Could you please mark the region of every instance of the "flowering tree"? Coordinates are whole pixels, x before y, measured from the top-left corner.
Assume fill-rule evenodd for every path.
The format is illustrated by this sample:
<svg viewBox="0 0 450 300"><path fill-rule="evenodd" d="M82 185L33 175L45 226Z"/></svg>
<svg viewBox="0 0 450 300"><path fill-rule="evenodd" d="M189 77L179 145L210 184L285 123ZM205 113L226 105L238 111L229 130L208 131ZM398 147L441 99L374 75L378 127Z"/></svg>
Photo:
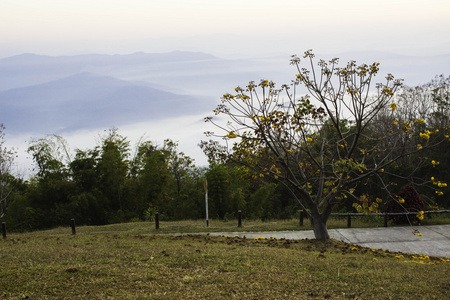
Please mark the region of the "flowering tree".
<svg viewBox="0 0 450 300"><path fill-rule="evenodd" d="M317 67L314 62L314 54L308 50L303 57L307 67L302 66L303 60L294 55L290 63L297 68L298 74L290 85L283 85L279 88L271 81L263 80L258 84L251 82L244 88L237 87L234 94L223 94L222 102L214 111L217 117L207 117L206 122L213 122L223 133L206 132L208 136L222 137L226 142L227 147L219 146L214 140L209 144L228 158L238 162L242 165L241 169L255 178L271 177L284 185L306 213L310 219L316 239L329 239L326 223L334 207L342 200L349 197L354 198L356 210L368 213L377 211L382 200L366 194L357 195L357 188L360 183L370 180L379 181L381 187L390 195L389 184L384 183L383 174L385 168L393 164L398 160L420 150L415 148L403 153L394 153L386 141L392 141L387 136L399 138L412 134L413 130L420 122L405 123L398 131L388 127L383 133L370 128L380 112L396 111L396 104L392 102L394 94L402 85L401 80L396 80L391 74L387 75L383 83L374 83L374 78L379 70L379 63L358 65L352 60L345 67L339 67L337 58L327 62L319 59Z"/></svg>

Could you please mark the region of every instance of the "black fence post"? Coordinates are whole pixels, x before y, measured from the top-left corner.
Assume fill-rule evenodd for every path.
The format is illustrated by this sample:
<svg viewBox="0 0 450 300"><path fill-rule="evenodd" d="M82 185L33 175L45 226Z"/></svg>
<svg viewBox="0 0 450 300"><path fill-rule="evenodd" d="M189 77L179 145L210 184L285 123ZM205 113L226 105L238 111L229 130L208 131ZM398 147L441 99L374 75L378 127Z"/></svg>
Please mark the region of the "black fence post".
<svg viewBox="0 0 450 300"><path fill-rule="evenodd" d="M386 216L388 216L386 212L384 215L384 227L388 227L388 217Z"/></svg>
<svg viewBox="0 0 450 300"><path fill-rule="evenodd" d="M240 210L238 210L238 227L242 227L242 211Z"/></svg>
<svg viewBox="0 0 450 300"><path fill-rule="evenodd" d="M304 218L303 210L300 210L299 222L299 226L303 226Z"/></svg>
<svg viewBox="0 0 450 300"><path fill-rule="evenodd" d="M159 229L159 214L157 211L155 214L155 229Z"/></svg>
<svg viewBox="0 0 450 300"><path fill-rule="evenodd" d="M6 239L6 223L4 222L2 222L2 231L3 239Z"/></svg>
<svg viewBox="0 0 450 300"><path fill-rule="evenodd" d="M351 215L348 215L347 218L347 227L350 228L351 228Z"/></svg>
<svg viewBox="0 0 450 300"><path fill-rule="evenodd" d="M72 235L75 235L76 233L75 219L73 218L72 217L71 221Z"/></svg>

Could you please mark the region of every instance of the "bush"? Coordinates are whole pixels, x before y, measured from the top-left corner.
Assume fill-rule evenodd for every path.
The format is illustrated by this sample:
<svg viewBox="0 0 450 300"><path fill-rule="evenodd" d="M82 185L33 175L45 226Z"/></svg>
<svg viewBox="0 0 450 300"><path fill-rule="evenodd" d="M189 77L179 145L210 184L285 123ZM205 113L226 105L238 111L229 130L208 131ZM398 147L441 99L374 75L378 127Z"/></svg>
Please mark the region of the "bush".
<svg viewBox="0 0 450 300"><path fill-rule="evenodd" d="M411 186L406 186L398 193L393 193L387 204L386 212L389 213L414 212L418 212L426 210L426 207L420 196L415 189ZM395 215L388 217L396 224L404 224L413 223L418 220L415 216L409 215Z"/></svg>

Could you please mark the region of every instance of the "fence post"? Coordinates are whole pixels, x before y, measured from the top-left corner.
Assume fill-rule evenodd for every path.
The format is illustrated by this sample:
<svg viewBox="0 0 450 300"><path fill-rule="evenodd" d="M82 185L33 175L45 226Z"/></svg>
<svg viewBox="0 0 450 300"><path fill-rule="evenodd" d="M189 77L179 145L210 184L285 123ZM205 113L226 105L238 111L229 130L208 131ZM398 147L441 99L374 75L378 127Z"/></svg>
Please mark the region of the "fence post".
<svg viewBox="0 0 450 300"><path fill-rule="evenodd" d="M73 218L72 217L71 221L72 235L75 235L76 234L75 219Z"/></svg>
<svg viewBox="0 0 450 300"><path fill-rule="evenodd" d="M384 215L384 227L388 227L388 220L387 216L388 216L386 212Z"/></svg>
<svg viewBox="0 0 450 300"><path fill-rule="evenodd" d="M351 228L351 215L348 215L347 218L347 227L350 228Z"/></svg>
<svg viewBox="0 0 450 300"><path fill-rule="evenodd" d="M238 210L238 227L242 227L242 211L240 210Z"/></svg>
<svg viewBox="0 0 450 300"><path fill-rule="evenodd" d="M303 210L300 210L300 214L299 225L302 226L303 226L304 217L303 212Z"/></svg>
<svg viewBox="0 0 450 300"><path fill-rule="evenodd" d="M3 239L6 239L6 223L4 222L2 222L2 229Z"/></svg>
<svg viewBox="0 0 450 300"><path fill-rule="evenodd" d="M155 214L155 229L159 229L159 214L157 211Z"/></svg>

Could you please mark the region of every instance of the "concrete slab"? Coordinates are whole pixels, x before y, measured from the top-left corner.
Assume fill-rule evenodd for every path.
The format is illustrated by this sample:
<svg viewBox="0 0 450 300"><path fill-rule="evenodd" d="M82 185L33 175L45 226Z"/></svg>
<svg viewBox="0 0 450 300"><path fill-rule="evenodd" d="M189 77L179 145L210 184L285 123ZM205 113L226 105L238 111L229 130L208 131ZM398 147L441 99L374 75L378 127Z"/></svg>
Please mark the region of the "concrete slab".
<svg viewBox="0 0 450 300"><path fill-rule="evenodd" d="M431 226L421 226L416 228L408 227L353 228L331 229L329 231L330 237L334 239L375 249L381 249L406 253L450 258L450 225L435 225ZM315 234L310 230L298 231L266 232L239 232L217 233L211 233L211 235L236 236L251 238L261 237L268 238L273 237L279 239L283 238L288 239L313 239ZM423 236L413 234L413 229L418 229Z"/></svg>

